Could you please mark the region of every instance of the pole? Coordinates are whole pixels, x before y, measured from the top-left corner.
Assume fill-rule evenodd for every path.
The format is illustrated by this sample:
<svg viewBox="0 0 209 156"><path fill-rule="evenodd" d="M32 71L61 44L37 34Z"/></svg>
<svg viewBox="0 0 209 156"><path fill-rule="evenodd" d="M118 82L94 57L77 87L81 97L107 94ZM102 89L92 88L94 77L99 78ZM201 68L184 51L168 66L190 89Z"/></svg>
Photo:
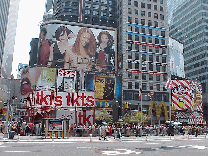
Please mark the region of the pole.
<svg viewBox="0 0 209 156"><path fill-rule="evenodd" d="M140 66L141 70L141 89L140 87L141 91L140 89L141 95L141 124L142 122L142 53L141 55L141 66L140 64L141 68Z"/></svg>

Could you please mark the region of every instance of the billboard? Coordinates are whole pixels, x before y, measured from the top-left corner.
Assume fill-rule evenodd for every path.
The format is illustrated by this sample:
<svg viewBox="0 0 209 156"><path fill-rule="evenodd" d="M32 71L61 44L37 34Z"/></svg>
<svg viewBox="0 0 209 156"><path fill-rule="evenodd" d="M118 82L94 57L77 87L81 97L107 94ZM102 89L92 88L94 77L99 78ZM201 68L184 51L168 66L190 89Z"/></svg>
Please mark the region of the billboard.
<svg viewBox="0 0 209 156"><path fill-rule="evenodd" d="M86 86L87 90L96 92L95 93L96 107L99 108L111 108L112 106L113 100L115 99L119 101L119 104L122 100L122 77L120 76L107 76L96 74L88 74L86 77Z"/></svg>
<svg viewBox="0 0 209 156"><path fill-rule="evenodd" d="M75 92L76 75L76 71L64 69L58 69L57 83L58 91L74 92Z"/></svg>
<svg viewBox="0 0 209 156"><path fill-rule="evenodd" d="M95 107L95 94L94 92L86 91L82 91L70 93L66 92L58 92L56 93L52 91L36 91L32 94L30 94L30 100L28 100L28 106L31 107L54 107L59 108L63 107L67 108L76 107L86 107L84 108L91 107Z"/></svg>
<svg viewBox="0 0 209 156"><path fill-rule="evenodd" d="M202 87L200 83L194 81L188 80L172 80L172 103L175 107L176 110L186 111L187 110L193 111L195 110L200 112L204 111L202 109Z"/></svg>
<svg viewBox="0 0 209 156"><path fill-rule="evenodd" d="M29 68L23 69L21 79L20 100L20 104L26 104L27 100L27 97L33 92L31 91L40 90L50 90L55 86L56 78L56 68L39 67L35 67L33 68Z"/></svg>
<svg viewBox="0 0 209 156"><path fill-rule="evenodd" d="M75 26L64 24L46 24L41 27L40 33L40 40L39 45L38 60L37 64L40 66L46 66L62 68L66 69L73 68L77 70L82 70L87 71L96 70L100 72L115 72L116 44L116 33L114 29L110 30L106 29L99 29L79 26Z"/></svg>

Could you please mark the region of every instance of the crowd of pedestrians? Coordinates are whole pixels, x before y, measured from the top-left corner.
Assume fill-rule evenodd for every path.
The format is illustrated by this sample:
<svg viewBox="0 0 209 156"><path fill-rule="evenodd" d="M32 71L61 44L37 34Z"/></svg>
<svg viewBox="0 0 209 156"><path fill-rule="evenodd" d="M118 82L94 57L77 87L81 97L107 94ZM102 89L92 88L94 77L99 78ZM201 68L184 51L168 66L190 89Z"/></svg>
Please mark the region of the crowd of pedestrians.
<svg viewBox="0 0 209 156"><path fill-rule="evenodd" d="M69 137L83 137L92 135L94 137L99 137L100 141L102 139L106 140L109 138L107 137L119 138L122 136L127 136L125 137L134 136L138 137L151 135L154 136L164 136L172 134L172 135L200 135L207 134L208 132L208 128L207 126L199 125L198 126L192 125L188 125L184 126L180 125L168 125L164 124L158 125L144 125L132 123L133 124L121 124L123 123L115 124L98 124L94 123L96 124L86 126L83 124L77 124L79 125L73 124L69 125L69 131L68 129ZM13 121L8 123L8 132L12 131L16 133L24 136L33 135L39 136L44 135L44 130L43 126L41 122L39 123L34 124L29 122L28 124L26 121L21 122L17 122ZM5 132L5 123L0 125L0 132L3 133ZM172 133L171 132L172 129Z"/></svg>

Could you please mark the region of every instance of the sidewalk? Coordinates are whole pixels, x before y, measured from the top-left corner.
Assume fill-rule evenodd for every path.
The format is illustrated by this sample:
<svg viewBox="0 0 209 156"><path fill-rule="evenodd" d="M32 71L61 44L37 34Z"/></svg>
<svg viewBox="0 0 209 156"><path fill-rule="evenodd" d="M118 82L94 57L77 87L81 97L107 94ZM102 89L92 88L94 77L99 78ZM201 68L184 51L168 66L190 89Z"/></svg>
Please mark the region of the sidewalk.
<svg viewBox="0 0 209 156"><path fill-rule="evenodd" d="M124 137L124 136L119 139L115 139L112 137L107 137L108 141L104 141L103 139L99 140L99 137L69 137L69 139L65 138L64 139L60 138L56 139L57 138L50 139L49 136L45 139L45 137L43 136L22 136L16 135L15 134L14 139L3 138L3 134L1 132L0 135L0 142L106 142L125 141L155 141L160 140L158 141L169 140L187 140L192 139L190 140L201 139L208 139L208 135L198 135L198 137L196 137L193 135L185 136L181 135L171 136L150 136L134 137L136 136L130 137Z"/></svg>

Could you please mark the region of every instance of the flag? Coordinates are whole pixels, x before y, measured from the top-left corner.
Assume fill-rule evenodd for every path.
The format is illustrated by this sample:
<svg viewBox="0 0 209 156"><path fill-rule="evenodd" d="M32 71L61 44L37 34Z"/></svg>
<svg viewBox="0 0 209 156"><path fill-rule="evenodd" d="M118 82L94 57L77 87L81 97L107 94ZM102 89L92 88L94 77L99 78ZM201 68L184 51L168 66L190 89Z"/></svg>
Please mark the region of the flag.
<svg viewBox="0 0 209 156"><path fill-rule="evenodd" d="M165 89L169 90L167 89L171 88L172 82L170 79L166 82Z"/></svg>
<svg viewBox="0 0 209 156"><path fill-rule="evenodd" d="M141 100L141 95L142 89L140 87L139 94L139 100Z"/></svg>

